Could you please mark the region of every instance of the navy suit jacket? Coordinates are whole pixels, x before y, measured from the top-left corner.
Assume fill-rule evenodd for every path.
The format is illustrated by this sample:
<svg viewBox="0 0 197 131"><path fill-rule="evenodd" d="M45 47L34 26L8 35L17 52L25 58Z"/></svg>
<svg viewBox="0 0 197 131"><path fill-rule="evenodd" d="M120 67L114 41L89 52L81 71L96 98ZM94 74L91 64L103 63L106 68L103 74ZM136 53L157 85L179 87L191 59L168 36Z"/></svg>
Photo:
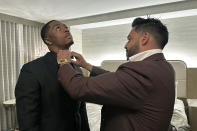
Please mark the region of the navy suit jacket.
<svg viewBox="0 0 197 131"><path fill-rule="evenodd" d="M15 92L16 99L17 115L19 126L20 131L89 131L89 127L88 122L85 103L77 100L73 100L64 90L57 78L58 65L56 61L56 54L53 52L49 52L44 56L28 63L24 65L19 76L18 81L16 85ZM78 73L82 73L81 72L80 68L75 65L73 66ZM63 75L67 75L66 73Z"/></svg>

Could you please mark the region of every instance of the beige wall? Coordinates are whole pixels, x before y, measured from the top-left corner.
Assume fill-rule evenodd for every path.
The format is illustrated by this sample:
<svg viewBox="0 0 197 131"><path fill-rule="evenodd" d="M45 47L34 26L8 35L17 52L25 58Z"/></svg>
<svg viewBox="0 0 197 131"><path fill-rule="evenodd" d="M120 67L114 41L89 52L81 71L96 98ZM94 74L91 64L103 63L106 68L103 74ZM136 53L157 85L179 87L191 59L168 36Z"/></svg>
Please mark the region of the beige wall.
<svg viewBox="0 0 197 131"><path fill-rule="evenodd" d="M82 30L77 29L73 28L70 29L70 30L73 37L74 44L71 46L71 50L79 53L82 53Z"/></svg>
<svg viewBox="0 0 197 131"><path fill-rule="evenodd" d="M127 40L127 37L129 30L130 32L131 26L127 24L126 25L108 26L109 27L95 28L91 29L83 30L82 41L82 51L84 56L87 60L88 61L93 64L100 65L100 64L103 60L112 59L126 59L125 51L124 46Z"/></svg>
<svg viewBox="0 0 197 131"><path fill-rule="evenodd" d="M122 24L124 25L120 25L103 27L87 29L82 30L82 50L83 54L88 61L93 64L100 65L101 61L108 59L117 59L121 60L126 59L124 46L127 40L127 36L130 31L132 25L128 24ZM197 16L191 16L182 18L165 19L161 21L165 24L166 24L169 30L170 35L169 36L169 42L167 46L165 47L164 52L165 55L168 60L181 60L185 61L188 67L197 67L197 55L196 51L197 47L197 36L196 38L197 30Z"/></svg>
<svg viewBox="0 0 197 131"><path fill-rule="evenodd" d="M197 36L196 38L197 30L197 16L188 16L190 17L167 19L161 21L166 24L169 30L170 35L169 36L169 44L165 47L164 52L165 57L169 60L182 60L186 63L188 68L187 73L187 98L197 98L197 55L196 51L197 47ZM104 60L122 60L126 59L124 46L127 40L126 38L131 28L131 24L125 24L121 25L111 26L96 28L82 30L82 52L87 61L93 64L99 65Z"/></svg>

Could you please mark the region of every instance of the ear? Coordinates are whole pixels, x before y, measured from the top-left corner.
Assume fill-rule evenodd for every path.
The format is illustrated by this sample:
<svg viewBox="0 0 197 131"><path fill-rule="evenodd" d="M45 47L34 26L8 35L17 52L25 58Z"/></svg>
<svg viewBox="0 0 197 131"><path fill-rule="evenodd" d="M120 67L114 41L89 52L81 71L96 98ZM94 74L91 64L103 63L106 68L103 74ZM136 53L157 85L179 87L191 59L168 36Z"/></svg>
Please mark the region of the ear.
<svg viewBox="0 0 197 131"><path fill-rule="evenodd" d="M150 38L150 33L146 32L145 32L143 33L142 34L142 35L140 39L140 42L142 46L145 46L148 42Z"/></svg>
<svg viewBox="0 0 197 131"><path fill-rule="evenodd" d="M52 42L47 38L45 38L45 43L46 41L47 45L52 45Z"/></svg>

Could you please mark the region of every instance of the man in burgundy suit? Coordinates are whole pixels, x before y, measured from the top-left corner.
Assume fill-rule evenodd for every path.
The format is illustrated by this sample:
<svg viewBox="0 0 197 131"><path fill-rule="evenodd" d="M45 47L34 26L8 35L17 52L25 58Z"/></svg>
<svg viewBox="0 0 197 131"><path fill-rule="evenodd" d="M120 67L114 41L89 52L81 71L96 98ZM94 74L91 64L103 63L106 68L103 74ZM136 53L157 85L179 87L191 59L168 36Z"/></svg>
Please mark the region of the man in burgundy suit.
<svg viewBox="0 0 197 131"><path fill-rule="evenodd" d="M95 103L103 105L101 123L101 131L167 131L169 127L173 111L175 95L175 73L172 66L167 62L163 55L162 50L168 42L168 31L166 26L162 24L160 20L151 18L144 19L142 18L136 18L132 24L132 29L128 36L128 41L125 46L129 62L120 65L116 72L109 72L97 67L93 66L85 61L81 55L74 52L70 53L69 51L58 51L57 60L60 65L58 73L58 77L64 88L73 99ZM74 56L77 60L72 62L84 68L88 69L93 77L84 77L79 73L75 71L69 63L70 59L70 56Z"/></svg>

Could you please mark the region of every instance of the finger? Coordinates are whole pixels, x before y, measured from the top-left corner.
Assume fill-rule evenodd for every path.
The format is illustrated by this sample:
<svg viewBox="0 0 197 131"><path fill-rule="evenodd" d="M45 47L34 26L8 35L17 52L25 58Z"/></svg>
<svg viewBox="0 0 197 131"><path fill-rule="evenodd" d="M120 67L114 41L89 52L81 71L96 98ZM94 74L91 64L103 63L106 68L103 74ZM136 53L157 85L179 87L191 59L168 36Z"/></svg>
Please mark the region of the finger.
<svg viewBox="0 0 197 131"><path fill-rule="evenodd" d="M71 54L76 57L79 58L80 56L80 54L73 51L72 50Z"/></svg>
<svg viewBox="0 0 197 131"><path fill-rule="evenodd" d="M77 60L81 60L79 58L75 56L74 58Z"/></svg>
<svg viewBox="0 0 197 131"><path fill-rule="evenodd" d="M75 55L79 53L72 51L71 54L75 54Z"/></svg>
<svg viewBox="0 0 197 131"><path fill-rule="evenodd" d="M77 61L75 61L71 59L71 63L78 65L76 64L78 64Z"/></svg>
<svg viewBox="0 0 197 131"><path fill-rule="evenodd" d="M74 58L73 59L75 58L77 61L79 58L79 57L72 55L70 55Z"/></svg>

